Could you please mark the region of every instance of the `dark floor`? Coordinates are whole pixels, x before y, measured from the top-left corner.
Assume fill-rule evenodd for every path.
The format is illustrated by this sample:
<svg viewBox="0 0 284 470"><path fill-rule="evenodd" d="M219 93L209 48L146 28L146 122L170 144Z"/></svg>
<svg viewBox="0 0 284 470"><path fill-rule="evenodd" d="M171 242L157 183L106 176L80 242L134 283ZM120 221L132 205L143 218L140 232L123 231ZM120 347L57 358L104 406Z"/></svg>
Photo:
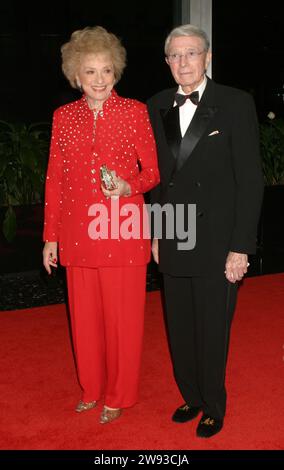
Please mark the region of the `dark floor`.
<svg viewBox="0 0 284 470"><path fill-rule="evenodd" d="M65 281L63 272L58 275L52 277L45 275L43 271L35 270L19 273L0 274L0 310L12 310L16 309L34 307L56 303L61 303L65 301Z"/></svg>
<svg viewBox="0 0 284 470"><path fill-rule="evenodd" d="M0 274L0 311L34 307L66 302L66 292L65 269L59 267L50 277L41 267L23 272L5 273ZM284 271L284 256L277 255L272 256L254 257L250 257L250 268L247 277ZM158 272L156 266L153 262L148 265L147 280L147 291L160 289L161 285L161 276Z"/></svg>
<svg viewBox="0 0 284 470"><path fill-rule="evenodd" d="M48 276L42 266L42 229L43 209L41 205L31 207L19 209L17 216L17 235L12 243L8 243L4 238L0 229L0 310L10 310L34 307L65 302L66 298L66 291L65 272L64 268L59 268L52 276ZM269 243L270 250L259 250L256 256L249 257L250 265L247 276L254 276L271 273L284 272L284 256L283 237L280 238L279 246ZM161 285L161 277L157 270L157 265L153 262L148 265L147 280L147 291L159 289ZM4 215L0 213L0 226Z"/></svg>
<svg viewBox="0 0 284 470"><path fill-rule="evenodd" d="M50 276L42 270L35 270L18 273L0 274L0 311L34 307L66 302L66 287L65 272L64 268L61 268ZM148 269L147 280L147 291L156 290L160 288L160 276L155 269Z"/></svg>

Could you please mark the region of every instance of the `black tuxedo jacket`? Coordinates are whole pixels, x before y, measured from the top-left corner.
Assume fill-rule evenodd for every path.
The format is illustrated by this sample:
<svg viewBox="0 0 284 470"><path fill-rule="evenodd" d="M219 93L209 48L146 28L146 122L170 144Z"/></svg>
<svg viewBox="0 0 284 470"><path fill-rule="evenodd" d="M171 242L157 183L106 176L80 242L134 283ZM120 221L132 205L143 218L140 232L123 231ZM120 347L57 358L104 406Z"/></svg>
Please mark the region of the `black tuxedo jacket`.
<svg viewBox="0 0 284 470"><path fill-rule="evenodd" d="M177 236L168 240L164 235L159 242L160 254L160 271L179 276L207 275L213 273L223 273L228 251L243 253L254 253L256 248L257 225L261 206L263 190L263 180L259 150L258 124L254 104L250 95L243 91L219 85L208 78L206 87L193 118L183 139L180 132L178 107L173 107L176 88L164 90L151 98L148 102L149 113L157 144L161 182L151 193L151 203L196 205L196 246L190 250L177 250Z"/></svg>

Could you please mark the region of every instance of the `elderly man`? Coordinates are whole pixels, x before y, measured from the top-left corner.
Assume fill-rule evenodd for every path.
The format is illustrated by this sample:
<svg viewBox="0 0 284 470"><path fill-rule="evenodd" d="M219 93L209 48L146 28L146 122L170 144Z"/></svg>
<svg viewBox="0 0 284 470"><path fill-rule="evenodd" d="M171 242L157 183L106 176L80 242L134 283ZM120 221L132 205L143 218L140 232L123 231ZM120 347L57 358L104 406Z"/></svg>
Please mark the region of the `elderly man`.
<svg viewBox="0 0 284 470"><path fill-rule="evenodd" d="M238 283L247 272L249 254L255 251L258 220L262 201L263 183L259 152L258 127L253 99L246 92L217 84L206 76L206 70L211 58L207 33L192 25L184 25L174 29L167 38L165 44L166 61L178 86L161 92L149 100L148 107L158 149L161 184L152 191L152 203L172 205L174 212L177 206L183 204L184 214L188 214L188 205L196 205L196 218L188 221L193 233L196 228L196 243L188 249L188 244L182 245L177 234L169 239L163 232L160 239L154 239L152 249L154 258L163 274L167 324L175 378L185 403L174 412L172 419L176 422L188 422L203 412L196 431L199 437L211 437L222 429L226 406L225 374L230 330L236 300Z"/></svg>

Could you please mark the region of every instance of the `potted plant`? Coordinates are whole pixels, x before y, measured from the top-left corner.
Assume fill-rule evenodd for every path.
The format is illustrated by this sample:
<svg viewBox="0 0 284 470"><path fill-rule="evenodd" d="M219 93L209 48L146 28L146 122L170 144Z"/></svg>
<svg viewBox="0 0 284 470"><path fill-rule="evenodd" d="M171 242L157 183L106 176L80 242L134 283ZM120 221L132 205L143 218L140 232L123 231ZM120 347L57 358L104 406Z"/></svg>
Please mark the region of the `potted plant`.
<svg viewBox="0 0 284 470"><path fill-rule="evenodd" d="M17 219L16 214L20 206L33 205L42 202L43 198L45 176L49 144L50 125L46 123L35 123L28 125L24 123L11 123L0 120L0 204L2 211L2 229L6 240L12 241L16 235Z"/></svg>
<svg viewBox="0 0 284 470"><path fill-rule="evenodd" d="M260 141L265 183L267 186L282 185L284 184L284 120L276 117L275 113L271 112L267 116L267 120L260 124Z"/></svg>
<svg viewBox="0 0 284 470"><path fill-rule="evenodd" d="M262 210L259 227L259 259L260 273L275 272L284 271L284 223L283 218L284 196L284 119L277 116L271 111L267 116L266 120L260 124L260 142L264 179L265 184Z"/></svg>

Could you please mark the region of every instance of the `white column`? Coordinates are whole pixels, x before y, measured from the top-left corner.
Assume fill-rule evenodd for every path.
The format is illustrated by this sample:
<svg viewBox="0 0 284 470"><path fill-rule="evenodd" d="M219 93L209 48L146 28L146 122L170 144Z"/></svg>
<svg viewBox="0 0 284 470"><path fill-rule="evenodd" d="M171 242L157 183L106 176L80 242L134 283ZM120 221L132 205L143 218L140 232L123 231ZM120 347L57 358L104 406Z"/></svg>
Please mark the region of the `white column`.
<svg viewBox="0 0 284 470"><path fill-rule="evenodd" d="M207 33L212 49L212 0L182 0L181 5L182 13L181 11L182 24L190 23L200 27L202 29ZM207 74L210 78L212 75L212 69L210 64L207 71Z"/></svg>
<svg viewBox="0 0 284 470"><path fill-rule="evenodd" d="M191 0L181 0L181 10L182 24L186 24L190 23L191 9Z"/></svg>

